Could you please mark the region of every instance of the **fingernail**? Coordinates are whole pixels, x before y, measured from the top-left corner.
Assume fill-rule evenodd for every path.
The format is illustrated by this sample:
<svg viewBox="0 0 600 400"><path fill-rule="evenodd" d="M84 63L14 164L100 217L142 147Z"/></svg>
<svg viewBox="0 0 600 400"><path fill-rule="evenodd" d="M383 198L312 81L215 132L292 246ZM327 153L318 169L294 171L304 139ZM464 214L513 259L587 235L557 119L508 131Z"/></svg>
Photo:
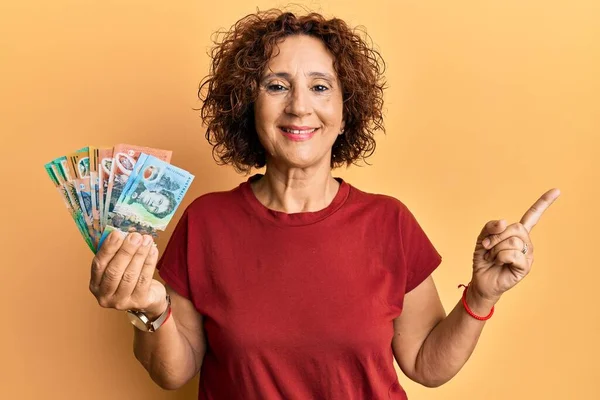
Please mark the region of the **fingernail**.
<svg viewBox="0 0 600 400"><path fill-rule="evenodd" d="M483 240L482 245L486 248L490 245L490 241L491 242L489 238L487 238Z"/></svg>
<svg viewBox="0 0 600 400"><path fill-rule="evenodd" d="M145 236L143 242L143 246L147 246L152 242L152 238L149 236Z"/></svg>
<svg viewBox="0 0 600 400"><path fill-rule="evenodd" d="M131 233L129 236L130 243L134 244L135 245L139 245L141 241L141 236L137 233Z"/></svg>
<svg viewBox="0 0 600 400"><path fill-rule="evenodd" d="M115 244L119 242L119 240L123 237L121 231L116 230L112 232L109 235L108 239L110 243Z"/></svg>
<svg viewBox="0 0 600 400"><path fill-rule="evenodd" d="M150 253L152 256L156 255L158 251L156 246L153 246L150 251Z"/></svg>
<svg viewBox="0 0 600 400"><path fill-rule="evenodd" d="M107 237L106 242L110 244L115 243L117 237L115 232L113 230Z"/></svg>

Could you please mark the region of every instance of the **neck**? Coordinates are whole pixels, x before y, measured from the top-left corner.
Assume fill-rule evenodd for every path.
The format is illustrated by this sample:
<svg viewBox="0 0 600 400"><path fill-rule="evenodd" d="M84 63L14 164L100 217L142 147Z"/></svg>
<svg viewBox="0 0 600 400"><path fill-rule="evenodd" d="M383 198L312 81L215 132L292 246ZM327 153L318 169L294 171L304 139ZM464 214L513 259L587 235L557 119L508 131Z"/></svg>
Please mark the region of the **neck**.
<svg viewBox="0 0 600 400"><path fill-rule="evenodd" d="M279 168L272 164L267 163L267 168L263 178L253 183L252 188L257 199L269 209L288 213L313 212L326 208L334 199L338 191L340 183L332 177L330 166L309 169L292 168Z"/></svg>

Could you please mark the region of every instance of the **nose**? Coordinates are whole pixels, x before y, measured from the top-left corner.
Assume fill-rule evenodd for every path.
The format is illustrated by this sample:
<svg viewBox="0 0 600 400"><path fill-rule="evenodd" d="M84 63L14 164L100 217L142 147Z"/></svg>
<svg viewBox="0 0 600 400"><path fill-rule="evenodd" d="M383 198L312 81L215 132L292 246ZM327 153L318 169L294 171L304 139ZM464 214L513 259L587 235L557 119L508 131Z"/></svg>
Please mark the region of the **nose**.
<svg viewBox="0 0 600 400"><path fill-rule="evenodd" d="M310 103L310 95L309 90L297 86L292 89L285 109L286 113L292 114L301 117L310 114L312 110L312 106Z"/></svg>

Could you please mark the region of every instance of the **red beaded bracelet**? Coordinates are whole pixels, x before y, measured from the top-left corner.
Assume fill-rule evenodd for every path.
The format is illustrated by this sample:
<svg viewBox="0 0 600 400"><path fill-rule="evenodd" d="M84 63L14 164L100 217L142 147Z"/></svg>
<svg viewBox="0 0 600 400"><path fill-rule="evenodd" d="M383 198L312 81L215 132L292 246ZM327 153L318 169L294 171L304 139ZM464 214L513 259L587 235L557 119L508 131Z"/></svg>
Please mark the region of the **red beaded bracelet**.
<svg viewBox="0 0 600 400"><path fill-rule="evenodd" d="M466 296L467 290L470 284L466 285L461 284L457 286L460 288L461 286L465 288L463 292L462 298L462 302L464 307L469 315L478 320L484 321L490 319L492 316L494 312L494 306L492 306L492 308L490 312L487 316L483 317L476 315L469 307L466 300Z"/></svg>

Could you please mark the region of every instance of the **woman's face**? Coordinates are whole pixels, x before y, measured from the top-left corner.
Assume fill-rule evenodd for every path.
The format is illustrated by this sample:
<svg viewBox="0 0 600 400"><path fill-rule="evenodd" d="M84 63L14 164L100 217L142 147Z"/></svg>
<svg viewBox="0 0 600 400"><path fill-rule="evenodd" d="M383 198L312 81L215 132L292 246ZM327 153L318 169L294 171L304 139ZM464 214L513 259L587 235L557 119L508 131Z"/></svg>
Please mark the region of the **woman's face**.
<svg viewBox="0 0 600 400"><path fill-rule="evenodd" d="M267 152L267 160L286 167L301 168L330 165L332 146L343 128L343 103L342 90L333 66L333 57L319 39L304 35L288 37L278 45L279 53L270 60L260 82L260 91L254 108L256 129L261 143Z"/></svg>

